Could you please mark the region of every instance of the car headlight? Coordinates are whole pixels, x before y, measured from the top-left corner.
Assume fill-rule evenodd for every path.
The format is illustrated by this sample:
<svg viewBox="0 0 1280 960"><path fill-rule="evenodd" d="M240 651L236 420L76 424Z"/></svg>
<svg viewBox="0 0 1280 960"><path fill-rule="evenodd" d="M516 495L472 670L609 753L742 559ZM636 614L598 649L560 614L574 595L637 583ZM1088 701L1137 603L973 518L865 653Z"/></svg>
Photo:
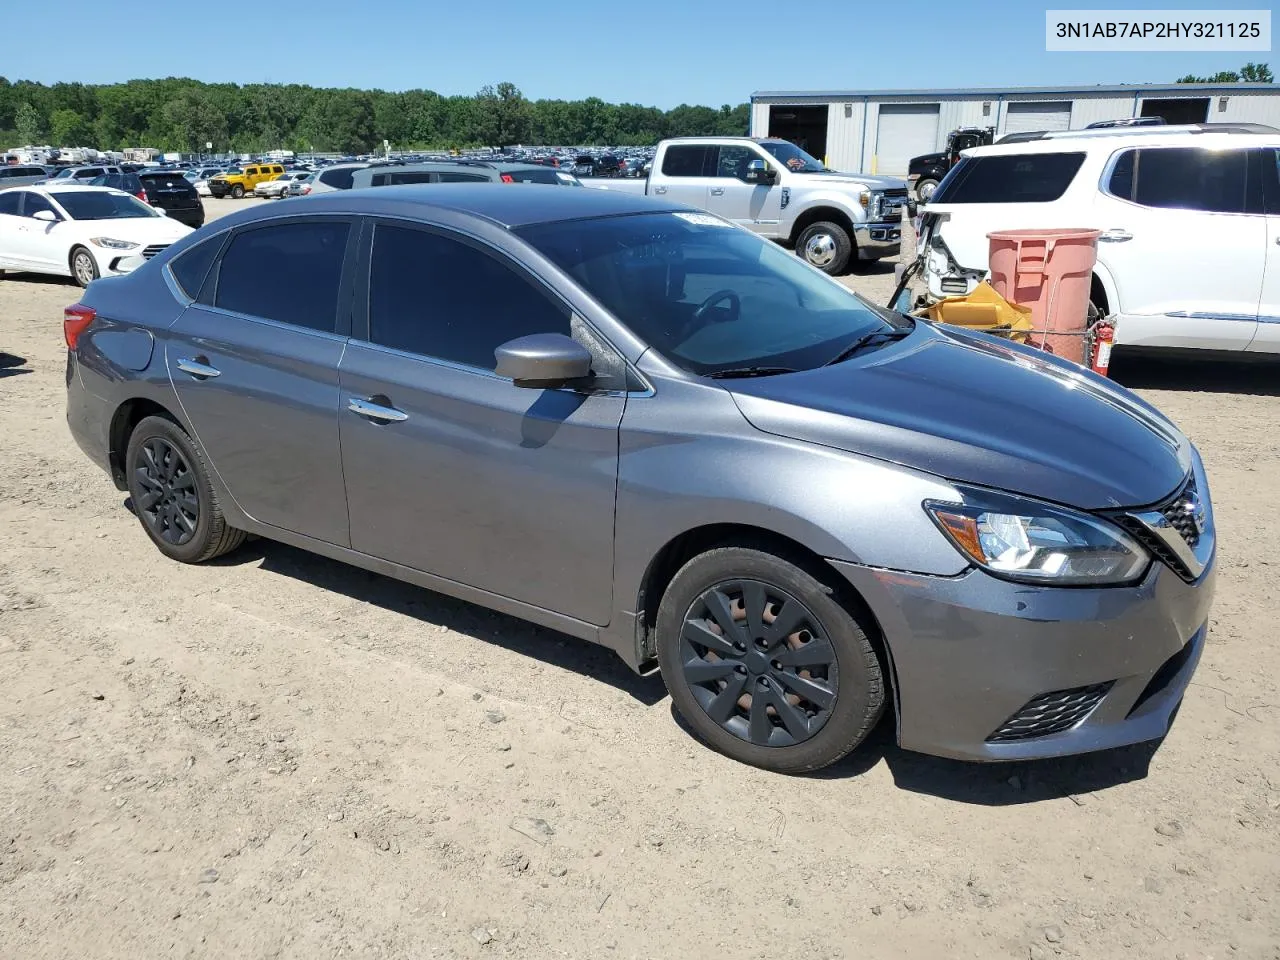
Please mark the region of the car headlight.
<svg viewBox="0 0 1280 960"><path fill-rule="evenodd" d="M928 501L923 505L945 535L972 562L996 576L1022 582L1056 585L1111 585L1131 582L1140 577L1150 563L1148 552L1121 529L1101 519L1064 508L1014 496L961 488L967 502L963 504Z"/></svg>
<svg viewBox="0 0 1280 960"><path fill-rule="evenodd" d="M99 247L116 250L129 250L138 247L138 243L122 240L104 237L91 238L90 242Z"/></svg>

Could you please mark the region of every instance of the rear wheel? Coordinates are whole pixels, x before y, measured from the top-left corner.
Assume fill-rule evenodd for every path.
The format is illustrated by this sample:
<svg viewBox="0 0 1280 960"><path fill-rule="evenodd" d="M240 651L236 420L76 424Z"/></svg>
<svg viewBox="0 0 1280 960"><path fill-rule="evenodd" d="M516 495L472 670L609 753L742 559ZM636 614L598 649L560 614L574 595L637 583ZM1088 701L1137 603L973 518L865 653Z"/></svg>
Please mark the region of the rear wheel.
<svg viewBox="0 0 1280 960"><path fill-rule="evenodd" d="M199 563L230 551L243 544L245 533L226 524L200 451L182 428L166 417L152 416L143 419L131 433L126 454L127 481L134 511L149 537L165 556L184 563Z"/></svg>
<svg viewBox="0 0 1280 960"><path fill-rule="evenodd" d="M938 181L930 178L923 178L917 181L915 189L917 200L922 203L927 203L931 198L938 185Z"/></svg>
<svg viewBox="0 0 1280 960"><path fill-rule="evenodd" d="M803 562L797 563L754 548L733 546L715 549L691 559L674 577L661 602L657 620L658 654L663 678L682 717L706 743L735 760L786 774L813 771L839 760L863 741L883 712L884 677L867 635L853 614L838 601L828 575Z"/></svg>
<svg viewBox="0 0 1280 960"><path fill-rule="evenodd" d="M810 264L830 275L837 275L843 272L848 264L853 251L853 243L847 232L836 223L821 221L810 225L801 232L796 241L796 253Z"/></svg>
<svg viewBox="0 0 1280 960"><path fill-rule="evenodd" d="M96 260L88 250L80 245L72 250L70 262L73 277L81 287L86 287L100 276Z"/></svg>
<svg viewBox="0 0 1280 960"><path fill-rule="evenodd" d="M240 184L234 184L231 189L231 197L238 200L243 198L245 194L244 186Z"/></svg>

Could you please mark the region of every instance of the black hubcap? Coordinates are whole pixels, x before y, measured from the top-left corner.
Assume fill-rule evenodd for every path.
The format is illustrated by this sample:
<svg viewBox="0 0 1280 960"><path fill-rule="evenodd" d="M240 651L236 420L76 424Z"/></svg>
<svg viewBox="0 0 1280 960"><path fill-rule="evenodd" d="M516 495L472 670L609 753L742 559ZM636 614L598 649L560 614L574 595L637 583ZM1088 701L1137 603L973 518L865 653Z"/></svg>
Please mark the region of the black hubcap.
<svg viewBox="0 0 1280 960"><path fill-rule="evenodd" d="M180 451L162 437L152 437L142 444L135 474L139 492L137 511L154 535L170 544L183 546L194 536L199 518L199 505L194 475Z"/></svg>
<svg viewBox="0 0 1280 960"><path fill-rule="evenodd" d="M681 651L684 678L698 703L712 720L739 738L760 746L789 746L814 736L828 720L838 694L838 667L834 648L817 618L797 599L773 585L751 580L721 582L704 593L690 606L683 625Z"/></svg>

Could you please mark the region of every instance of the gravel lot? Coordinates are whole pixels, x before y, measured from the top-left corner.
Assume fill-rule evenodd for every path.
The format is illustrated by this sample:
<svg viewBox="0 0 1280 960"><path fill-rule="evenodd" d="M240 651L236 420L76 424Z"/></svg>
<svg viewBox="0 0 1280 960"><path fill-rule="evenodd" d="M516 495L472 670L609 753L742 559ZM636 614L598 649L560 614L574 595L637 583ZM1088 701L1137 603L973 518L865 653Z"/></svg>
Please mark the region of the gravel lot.
<svg viewBox="0 0 1280 960"><path fill-rule="evenodd" d="M0 958L276 957L769 958L1280 958L1280 558L1270 550L1280 532L1280 378L1275 367L1118 363L1114 374L1170 413L1202 448L1212 482L1221 540L1219 593L1204 661L1164 744L1050 763L978 767L898 751L886 725L861 752L821 776L788 779L736 765L697 745L674 721L659 679L638 679L603 649L266 541L198 569L163 561L122 506L123 496L75 447L64 425L61 309L78 294L69 281L13 275L0 282L0 350L26 361L0 370ZM891 267L848 279L882 303L892 285ZM213 214L241 205L211 200Z"/></svg>

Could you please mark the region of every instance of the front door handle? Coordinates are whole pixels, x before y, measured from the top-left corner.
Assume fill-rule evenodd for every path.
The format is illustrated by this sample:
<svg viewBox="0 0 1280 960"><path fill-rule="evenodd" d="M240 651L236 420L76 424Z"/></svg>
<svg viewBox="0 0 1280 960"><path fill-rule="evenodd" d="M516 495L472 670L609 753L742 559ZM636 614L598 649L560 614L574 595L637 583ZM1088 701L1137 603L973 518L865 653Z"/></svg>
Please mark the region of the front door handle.
<svg viewBox="0 0 1280 960"><path fill-rule="evenodd" d="M386 401L381 397L367 399L351 398L348 403L348 409L357 414L368 419L383 423L400 422L409 419L407 414L384 403L374 402L380 400Z"/></svg>
<svg viewBox="0 0 1280 960"><path fill-rule="evenodd" d="M722 196L725 192L725 188L721 187L714 187L710 189L710 195L715 196Z"/></svg>
<svg viewBox="0 0 1280 960"><path fill-rule="evenodd" d="M659 194L664 194L668 191L666 186L654 186L654 193Z"/></svg>
<svg viewBox="0 0 1280 960"><path fill-rule="evenodd" d="M1116 242L1124 242L1132 239L1133 235L1129 232L1125 230L1116 228L1102 232L1099 237L1099 241Z"/></svg>
<svg viewBox="0 0 1280 960"><path fill-rule="evenodd" d="M179 359L176 364L179 369L198 379L208 379L220 376L220 370L208 364L206 357L198 357L193 359L187 358Z"/></svg>

